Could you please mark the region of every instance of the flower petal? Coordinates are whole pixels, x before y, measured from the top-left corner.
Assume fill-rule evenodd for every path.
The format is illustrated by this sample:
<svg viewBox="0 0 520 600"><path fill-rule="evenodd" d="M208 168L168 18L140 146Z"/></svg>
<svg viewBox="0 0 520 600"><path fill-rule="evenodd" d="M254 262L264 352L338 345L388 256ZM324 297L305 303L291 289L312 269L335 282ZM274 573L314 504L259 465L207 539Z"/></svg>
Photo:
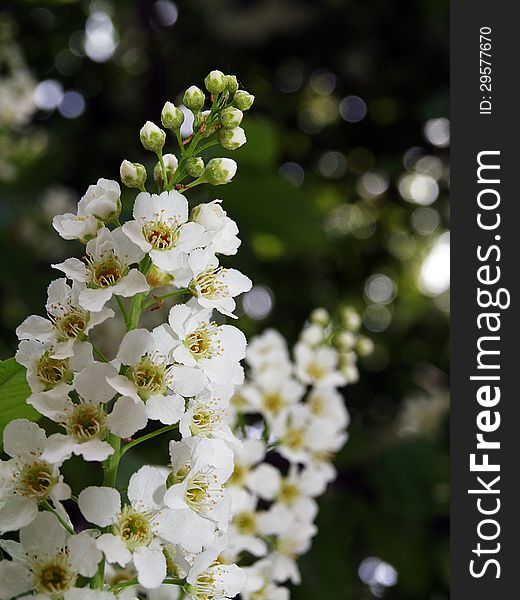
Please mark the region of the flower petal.
<svg viewBox="0 0 520 600"><path fill-rule="evenodd" d="M116 516L121 511L121 498L119 492L112 488L101 486L89 486L80 493L78 500L79 507L84 517L90 522L103 527L107 526L113 523Z"/></svg>

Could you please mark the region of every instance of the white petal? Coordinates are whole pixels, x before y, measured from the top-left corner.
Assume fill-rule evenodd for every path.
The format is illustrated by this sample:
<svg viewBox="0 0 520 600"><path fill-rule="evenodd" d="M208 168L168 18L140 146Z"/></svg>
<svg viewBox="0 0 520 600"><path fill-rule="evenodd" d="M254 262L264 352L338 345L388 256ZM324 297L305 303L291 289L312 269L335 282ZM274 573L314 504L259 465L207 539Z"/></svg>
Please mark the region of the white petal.
<svg viewBox="0 0 520 600"><path fill-rule="evenodd" d="M56 516L48 512L40 512L30 524L20 530L20 541L28 554L48 556L54 556L57 552L65 547L67 537L67 533L56 517Z"/></svg>
<svg viewBox="0 0 520 600"><path fill-rule="evenodd" d="M177 304L172 307L169 313L168 321L174 332L180 339L184 339L186 331L185 327L185 323L187 319L191 316L191 310L186 305L182 304Z"/></svg>
<svg viewBox="0 0 520 600"><path fill-rule="evenodd" d="M207 383L203 373L199 369L181 365L173 365L170 369L173 381L172 388L175 392L185 397L193 397L202 391Z"/></svg>
<svg viewBox="0 0 520 600"><path fill-rule="evenodd" d="M118 563L122 568L126 565L132 556L122 539L109 533L104 533L96 541L97 546L104 554L109 563Z"/></svg>
<svg viewBox="0 0 520 600"><path fill-rule="evenodd" d="M10 422L5 428L3 433L4 451L10 456L21 459L24 462L31 462L34 458L40 454L45 446L46 440L45 431L35 423L29 421L25 419L17 419Z"/></svg>
<svg viewBox="0 0 520 600"><path fill-rule="evenodd" d="M121 498L119 492L115 489L102 486L91 486L84 489L80 494L78 500L78 504L81 511L86 520L102 527L108 526L113 523L116 516L121 511Z"/></svg>
<svg viewBox="0 0 520 600"><path fill-rule="evenodd" d="M281 476L279 471L273 466L267 463L262 463L255 469L249 472L246 477L246 484L253 493L266 500L272 500L279 491L281 483Z"/></svg>
<svg viewBox="0 0 520 600"><path fill-rule="evenodd" d="M122 229L126 236L143 251L148 252L153 248L145 239L143 235L143 222L140 220L132 220L134 221L129 221L123 224Z"/></svg>
<svg viewBox="0 0 520 600"><path fill-rule="evenodd" d="M71 536L67 543L70 552L69 557L72 567L82 575L86 577L93 577L96 573L98 564L102 558L102 552L98 547L95 540L88 532L84 531L77 535Z"/></svg>
<svg viewBox="0 0 520 600"><path fill-rule="evenodd" d="M166 576L166 560L161 548L139 547L133 555L133 560L137 571L139 584L148 589L158 588L162 583Z"/></svg>
<svg viewBox="0 0 520 600"><path fill-rule="evenodd" d="M107 591L95 590L87 588L74 588L64 593L64 600L115 600L116 598L112 593Z"/></svg>
<svg viewBox="0 0 520 600"><path fill-rule="evenodd" d="M86 289L81 292L79 296L79 302L82 308L94 312L99 312L110 299L115 292L115 286L111 287L92 289Z"/></svg>
<svg viewBox="0 0 520 600"><path fill-rule="evenodd" d="M144 403L139 400L138 402L131 398L124 396L118 399L114 405L112 411L106 418L106 422L111 432L120 437L124 438L128 438L147 425L148 419Z"/></svg>
<svg viewBox="0 0 520 600"><path fill-rule="evenodd" d="M123 396L129 397L136 403L142 403L142 402L133 383L126 377L121 375L115 375L117 376L107 379L107 383L117 392Z"/></svg>
<svg viewBox="0 0 520 600"><path fill-rule="evenodd" d="M25 592L29 591L33 586L31 573L27 567L19 563L12 561L2 560L0 563L0 597L4 599L14 598Z"/></svg>
<svg viewBox="0 0 520 600"><path fill-rule="evenodd" d="M44 342L51 341L55 334L51 321L40 316L32 315L28 317L20 324L16 330L16 334L19 339L32 339Z"/></svg>
<svg viewBox="0 0 520 600"><path fill-rule="evenodd" d="M66 413L68 407L71 407L72 403L68 397L67 389L59 386L45 392L33 393L26 402L43 415L52 420L57 422L61 421Z"/></svg>
<svg viewBox="0 0 520 600"><path fill-rule="evenodd" d="M143 466L130 478L127 495L133 508L140 511L156 510L160 508L162 503L162 498L166 489L166 479L164 473L157 468L150 466Z"/></svg>
<svg viewBox="0 0 520 600"><path fill-rule="evenodd" d="M12 496L0 507L0 534L10 531L15 531L31 523L38 513L38 507L35 499L18 496Z"/></svg>
<svg viewBox="0 0 520 600"><path fill-rule="evenodd" d="M131 269L128 273L118 284L113 287L114 294L125 297L130 297L140 293L149 291L150 287L146 279L145 275L136 269Z"/></svg>
<svg viewBox="0 0 520 600"><path fill-rule="evenodd" d="M75 389L82 398L94 402L108 402L114 395L114 390L107 382L107 378L117 376L117 370L110 364L106 363L96 362L81 371L76 377L74 383Z"/></svg>
<svg viewBox="0 0 520 600"><path fill-rule="evenodd" d="M213 543L215 526L212 522L201 517L189 509L176 510L171 512L176 526L172 529L169 541L173 543L178 543L186 552L198 553L202 551L203 547L207 547Z"/></svg>
<svg viewBox="0 0 520 600"><path fill-rule="evenodd" d="M117 355L117 359L124 365L133 366L138 362L143 355L153 350L154 340L151 332L146 329L135 329L126 333L120 345Z"/></svg>
<svg viewBox="0 0 520 600"><path fill-rule="evenodd" d="M68 278L75 281L86 283L88 280L88 272L85 264L80 260L76 258L67 258L64 262L57 264L52 264L52 267L65 273Z"/></svg>
<svg viewBox="0 0 520 600"><path fill-rule="evenodd" d="M85 460L88 461L102 462L107 458L114 453L114 449L108 442L97 439L93 439L86 442L74 445L74 454L82 455Z"/></svg>
<svg viewBox="0 0 520 600"><path fill-rule="evenodd" d="M181 396L173 394L175 395L163 396L157 395L149 398L146 403L146 413L149 419L157 420L166 425L171 425L178 422L184 412L184 400Z"/></svg>
<svg viewBox="0 0 520 600"><path fill-rule="evenodd" d="M43 459L53 464L61 465L66 460L72 456L76 443L70 436L60 433L53 434L48 438L46 448L42 455Z"/></svg>

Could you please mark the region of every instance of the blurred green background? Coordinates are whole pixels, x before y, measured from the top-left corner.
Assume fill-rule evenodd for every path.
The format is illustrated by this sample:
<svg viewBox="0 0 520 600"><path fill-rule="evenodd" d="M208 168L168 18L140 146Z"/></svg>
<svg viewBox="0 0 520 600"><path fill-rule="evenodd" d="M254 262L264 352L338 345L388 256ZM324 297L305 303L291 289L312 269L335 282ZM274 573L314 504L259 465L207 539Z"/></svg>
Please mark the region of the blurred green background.
<svg viewBox="0 0 520 600"><path fill-rule="evenodd" d="M25 62L34 78L26 94L37 110L24 122L0 121L0 251L3 255L0 288L0 358L12 355L16 345L14 329L27 314L42 312L48 282L57 275L49 265L81 249L60 239L49 224L53 215L70 209L91 183L102 177L117 179L121 159L147 162L137 131L147 119L157 122L165 99L180 103L182 91L191 84L202 85L204 76L214 67L237 75L243 87L256 96L255 106L244 122L249 144L232 155L239 163L239 172L231 186L192 192L193 202L207 201L215 190L240 228L243 244L238 255L227 262L249 274L256 285L243 301L239 326L250 336L274 325L293 343L310 309L321 305L332 311L351 303L363 314L363 327L375 344L375 352L360 363L360 382L346 389L346 401L352 416L349 441L338 458L339 478L320 501L319 532L312 549L302 560L303 584L292 593L296 600L327 598L366 600L376 597L404 600L444 600L448 598L448 371L449 251L448 216L449 146L448 95L448 1L262 0L19 1L3 0L0 10L0 114L3 82ZM131 461L151 460L166 448L159 444ZM71 460L70 477L77 477Z"/></svg>

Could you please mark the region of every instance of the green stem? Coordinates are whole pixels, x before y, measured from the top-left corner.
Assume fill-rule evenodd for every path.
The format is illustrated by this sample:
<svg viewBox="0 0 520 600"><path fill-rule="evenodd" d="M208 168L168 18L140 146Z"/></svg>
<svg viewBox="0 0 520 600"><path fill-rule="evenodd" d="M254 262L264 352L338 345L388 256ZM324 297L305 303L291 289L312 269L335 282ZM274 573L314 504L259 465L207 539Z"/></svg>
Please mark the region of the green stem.
<svg viewBox="0 0 520 600"><path fill-rule="evenodd" d="M167 298L184 295L188 293L191 293L188 288L182 288L176 291L160 296L154 296L152 301L150 301L142 306L142 310L145 310L157 303Z"/></svg>
<svg viewBox="0 0 520 600"><path fill-rule="evenodd" d="M122 315L125 322L126 325L128 320L128 315L122 299L118 296L115 296L118 305Z"/></svg>
<svg viewBox="0 0 520 600"><path fill-rule="evenodd" d="M94 354L101 360L106 363L110 362L108 358L104 355L104 353L91 343L93 350Z"/></svg>
<svg viewBox="0 0 520 600"><path fill-rule="evenodd" d="M42 501L42 506L48 511L54 514L62 526L72 535L76 534L74 530L58 512L57 510L53 508L47 500Z"/></svg>
<svg viewBox="0 0 520 600"><path fill-rule="evenodd" d="M120 452L120 456L123 456L128 450L137 445L143 442L153 438L169 431L176 429L178 425L177 424L171 425L163 427L159 429L148 434L142 436L128 443L122 448Z"/></svg>
<svg viewBox="0 0 520 600"><path fill-rule="evenodd" d="M116 584L109 589L109 591L114 592L118 594L126 588L133 586L138 585L138 579L132 579L127 581ZM184 584L184 580L168 578L163 581L162 584L176 585L180 586Z"/></svg>
<svg viewBox="0 0 520 600"><path fill-rule="evenodd" d="M167 190L168 188L167 174L165 165L162 154L162 151L158 151L156 154L160 163L163 180L163 190Z"/></svg>

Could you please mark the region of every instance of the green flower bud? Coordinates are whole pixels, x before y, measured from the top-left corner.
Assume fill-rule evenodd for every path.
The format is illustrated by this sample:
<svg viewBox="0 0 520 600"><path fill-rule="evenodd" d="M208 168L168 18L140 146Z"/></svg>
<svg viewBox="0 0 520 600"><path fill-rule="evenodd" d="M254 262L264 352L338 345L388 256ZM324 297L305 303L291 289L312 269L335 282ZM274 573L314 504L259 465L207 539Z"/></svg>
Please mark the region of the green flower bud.
<svg viewBox="0 0 520 600"><path fill-rule="evenodd" d="M223 109L220 115L220 120L223 127L231 129L238 127L242 121L243 115L242 111L237 108L233 107L228 107Z"/></svg>
<svg viewBox="0 0 520 600"><path fill-rule="evenodd" d="M226 89L226 76L221 71L217 70L212 70L205 79L205 86L208 91L212 94L216 94L222 92Z"/></svg>
<svg viewBox="0 0 520 600"><path fill-rule="evenodd" d="M326 327L330 322L330 316L327 310L323 308L315 308L311 313L310 318L311 322L323 326L321 327Z"/></svg>
<svg viewBox="0 0 520 600"><path fill-rule="evenodd" d="M250 109L254 101L255 97L244 90L238 90L235 94L233 100L233 104L239 109L243 111Z"/></svg>
<svg viewBox="0 0 520 600"><path fill-rule="evenodd" d="M167 179L170 182L173 175L178 167L178 161L177 157L173 154L166 154L163 156L163 160L165 167ZM159 161L154 168L154 179L161 187L164 185L162 169Z"/></svg>
<svg viewBox="0 0 520 600"><path fill-rule="evenodd" d="M352 331L356 331L360 328L361 324L361 318L358 312L352 307L344 307L341 314L343 322L348 329Z"/></svg>
<svg viewBox="0 0 520 600"><path fill-rule="evenodd" d="M186 162L186 170L188 174L192 177L197 178L201 176L204 171L204 160L200 157L190 157Z"/></svg>
<svg viewBox="0 0 520 600"><path fill-rule="evenodd" d="M234 160L227 158L215 158L210 160L205 169L203 174L205 181L213 185L221 185L229 183L235 174L237 169L237 164Z"/></svg>
<svg viewBox="0 0 520 600"><path fill-rule="evenodd" d="M179 129L184 121L184 113L171 102L166 102L162 110L161 115L161 121L163 126L168 129Z"/></svg>
<svg viewBox="0 0 520 600"><path fill-rule="evenodd" d="M142 189L147 179L147 172L145 166L139 163L133 163L125 159L121 164L120 171L121 180L124 185L130 188Z"/></svg>
<svg viewBox="0 0 520 600"><path fill-rule="evenodd" d="M163 148L167 133L149 120L142 128L140 131L140 139L142 144L145 149L155 152L159 152Z"/></svg>
<svg viewBox="0 0 520 600"><path fill-rule="evenodd" d="M228 129L224 128L220 130L219 139L222 146L226 149L230 150L234 150L238 148L246 143L246 138L244 130L240 127L237 127L233 129Z"/></svg>
<svg viewBox="0 0 520 600"><path fill-rule="evenodd" d="M227 90L229 94L233 96L237 91L239 86L238 85L238 81L235 75L227 75L226 78L226 90Z"/></svg>
<svg viewBox="0 0 520 600"><path fill-rule="evenodd" d="M199 112L202 108L204 106L205 96L201 89L195 86L192 86L186 90L183 98L183 102L186 107L194 112Z"/></svg>
<svg viewBox="0 0 520 600"><path fill-rule="evenodd" d="M369 338L363 336L358 339L357 349L356 349L360 356L367 356L371 354L374 350L374 342Z"/></svg>
<svg viewBox="0 0 520 600"><path fill-rule="evenodd" d="M173 276L163 271L154 265L152 265L146 276L146 279L151 288L156 288L168 285L173 281Z"/></svg>

